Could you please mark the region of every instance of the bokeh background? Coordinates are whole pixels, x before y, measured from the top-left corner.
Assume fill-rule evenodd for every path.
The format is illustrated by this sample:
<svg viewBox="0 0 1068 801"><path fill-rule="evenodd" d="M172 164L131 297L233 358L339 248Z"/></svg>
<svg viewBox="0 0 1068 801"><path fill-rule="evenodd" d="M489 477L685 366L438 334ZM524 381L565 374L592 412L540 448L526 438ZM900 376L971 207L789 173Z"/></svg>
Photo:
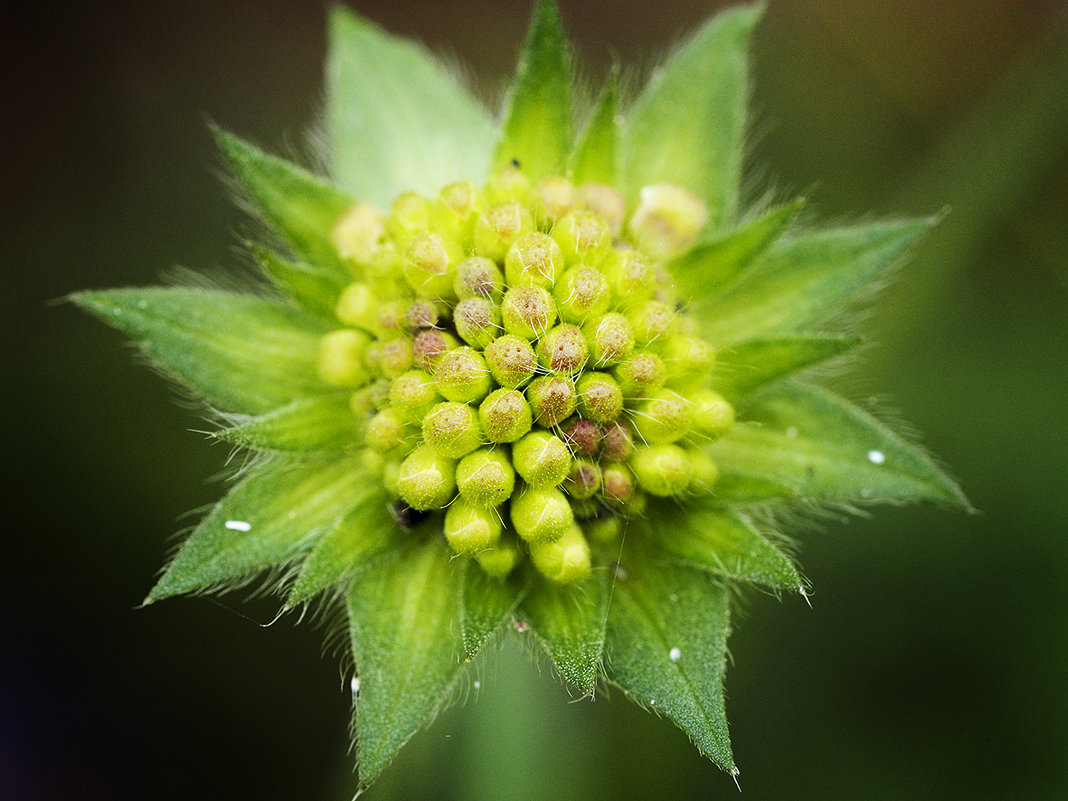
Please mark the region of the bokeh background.
<svg viewBox="0 0 1068 801"><path fill-rule="evenodd" d="M1011 0L771 0L754 44L754 183L806 195L819 220L952 210L874 307L863 329L874 345L840 387L855 399L888 398L960 479L980 515L931 508L879 509L871 519L836 520L806 536L800 558L815 588L812 610L798 599L749 594L732 642L727 699L745 799L1054 799L1068 794L1068 202L1068 12L1064 3ZM1 428L6 516L1 561L7 607L0 630L0 799L344 799L355 787L347 748L348 692L316 626L275 617L270 601L183 599L136 609L189 513L218 497L227 448L206 443L201 419L107 330L56 300L79 288L154 283L176 266L226 272L245 220L229 201L205 121L212 120L281 153L299 153L319 107L326 6L320 1L19 4L1 23L3 235L0 239ZM564 689L514 647L472 676L482 684L412 742L367 799L700 799L737 797L732 780L701 759L670 724L639 712L617 697L572 703ZM511 68L530 11L526 0L447 2L352 0L354 8L471 66L489 96L497 95ZM673 0L590 3L562 0L562 13L588 75L599 78L613 59L647 65L718 4Z"/></svg>

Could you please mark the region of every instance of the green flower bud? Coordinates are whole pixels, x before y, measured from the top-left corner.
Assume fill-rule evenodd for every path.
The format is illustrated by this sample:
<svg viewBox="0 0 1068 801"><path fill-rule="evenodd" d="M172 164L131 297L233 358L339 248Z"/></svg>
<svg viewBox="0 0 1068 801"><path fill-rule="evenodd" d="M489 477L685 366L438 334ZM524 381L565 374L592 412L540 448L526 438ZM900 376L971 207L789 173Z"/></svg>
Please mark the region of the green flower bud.
<svg viewBox="0 0 1068 801"><path fill-rule="evenodd" d="M550 542L561 537L568 528L574 524L574 517L570 504L561 491L553 487L524 487L512 499L510 505L510 517L513 527L519 536L529 544Z"/></svg>
<svg viewBox="0 0 1068 801"><path fill-rule="evenodd" d="M552 287L558 275L562 275L565 266L563 254L555 241L546 234L534 230L518 237L508 250L505 259L505 278L510 287Z"/></svg>
<svg viewBox="0 0 1068 801"><path fill-rule="evenodd" d="M388 233L395 241L403 243L409 241L414 237L427 231L430 227L430 202L415 192L407 192L398 196L391 205L391 212L386 224Z"/></svg>
<svg viewBox="0 0 1068 801"><path fill-rule="evenodd" d="M496 305L486 298L470 298L459 302L453 312L453 320L457 332L462 339L475 349L481 350L494 340L500 329L500 314Z"/></svg>
<svg viewBox="0 0 1068 801"><path fill-rule="evenodd" d="M708 213L704 203L695 193L683 187L669 184L658 184L644 187L640 190L639 203L629 221L629 230L641 247L657 259L668 259L684 252L692 245L708 219Z"/></svg>
<svg viewBox="0 0 1068 801"><path fill-rule="evenodd" d="M449 184L442 188L430 211L434 229L444 234L455 241L463 243L467 242L470 238L479 199L479 194L475 185L467 181L460 181Z"/></svg>
<svg viewBox="0 0 1068 801"><path fill-rule="evenodd" d="M544 376L533 380L526 390L526 397L530 405L536 422L545 427L551 427L563 421L573 413L577 407L578 401L575 385L571 378L562 376Z"/></svg>
<svg viewBox="0 0 1068 801"><path fill-rule="evenodd" d="M474 297L498 300L504 291L504 279L500 270L494 262L489 259L481 257L470 257L460 262L456 269L453 288L456 296L462 300Z"/></svg>
<svg viewBox="0 0 1068 801"><path fill-rule="evenodd" d="M434 376L437 382L437 390L445 399L463 403L477 402L487 395L491 387L490 373L485 360L481 354L469 347L462 346L446 352L439 357L434 368Z"/></svg>
<svg viewBox="0 0 1068 801"><path fill-rule="evenodd" d="M387 408L378 412L369 421L364 434L365 440L369 447L380 453L386 453L400 446L404 441L408 432L406 422L402 415L392 408Z"/></svg>
<svg viewBox="0 0 1068 801"><path fill-rule="evenodd" d="M693 402L672 390L661 389L650 394L637 405L633 424L638 435L645 443L656 444L674 442L689 432L693 421Z"/></svg>
<svg viewBox="0 0 1068 801"><path fill-rule="evenodd" d="M688 450L692 466L692 474L690 490L700 493L706 493L712 490L719 476L719 471L711 457L702 449L695 448Z"/></svg>
<svg viewBox="0 0 1068 801"><path fill-rule="evenodd" d="M379 300L367 284L363 283L354 283L347 286L342 292L336 305L335 311L339 321L346 325L360 328L370 333L374 332L374 322Z"/></svg>
<svg viewBox="0 0 1068 801"><path fill-rule="evenodd" d="M393 339L407 335L407 322L406 322L408 303L402 300L389 300L378 305L374 322L374 334L380 339Z"/></svg>
<svg viewBox="0 0 1068 801"><path fill-rule="evenodd" d="M602 495L609 502L620 505L625 505L633 497L635 490L635 477L631 470L621 463L612 463L602 469Z"/></svg>
<svg viewBox="0 0 1068 801"><path fill-rule="evenodd" d="M390 403L406 420L417 422L429 411L429 407L439 399L434 380L430 374L422 370L409 370L393 380L390 386Z"/></svg>
<svg viewBox="0 0 1068 801"><path fill-rule="evenodd" d="M659 356L648 351L638 351L613 369L612 373L626 398L637 398L642 397L659 388L664 384L667 372L664 362Z"/></svg>
<svg viewBox="0 0 1068 801"><path fill-rule="evenodd" d="M379 379L354 392L350 399L349 407L355 418L361 419L389 406L389 398L391 382L385 379Z"/></svg>
<svg viewBox="0 0 1068 801"><path fill-rule="evenodd" d="M698 338L676 334L668 339L662 349L664 362L667 367L667 385L683 388L687 388L703 384L707 379L715 362L715 352L709 344Z"/></svg>
<svg viewBox="0 0 1068 801"><path fill-rule="evenodd" d="M395 378L411 368L413 364L413 353L411 340L405 339L394 339L385 341L380 340L372 343L368 348L368 352L373 352L373 360L378 370L388 378Z"/></svg>
<svg viewBox="0 0 1068 801"><path fill-rule="evenodd" d="M537 367L537 361L534 351L529 342L511 334L497 338L486 347L484 355L494 380L503 387L516 388L527 382L533 375Z"/></svg>
<svg viewBox="0 0 1068 801"><path fill-rule="evenodd" d="M623 408L623 395L619 385L611 376L603 373L589 372L581 376L576 385L579 409L584 417L596 423L605 424L612 422L619 416Z"/></svg>
<svg viewBox="0 0 1068 801"><path fill-rule="evenodd" d="M418 332L412 343L413 360L415 365L423 370L432 371L441 355L459 345L458 340L447 332L433 329Z"/></svg>
<svg viewBox="0 0 1068 801"><path fill-rule="evenodd" d="M453 497L456 491L455 471L456 463L452 460L445 458L428 445L421 445L405 458L401 464L397 477L398 495L412 508L421 511L426 511L443 508Z"/></svg>
<svg viewBox="0 0 1068 801"><path fill-rule="evenodd" d="M454 500L446 511L444 522L444 534L449 544L458 555L475 556L495 546L500 538L502 527L500 519L494 510L475 506L461 497Z"/></svg>
<svg viewBox="0 0 1068 801"><path fill-rule="evenodd" d="M614 298L624 307L645 301L652 297L656 287L656 274L652 267L642 255L631 248L617 247L607 258L602 268L606 279Z"/></svg>
<svg viewBox="0 0 1068 801"><path fill-rule="evenodd" d="M495 443L508 443L516 441L530 431L532 424L532 413L529 405L521 392L515 389L503 388L490 393L479 407L478 416L487 439Z"/></svg>
<svg viewBox="0 0 1068 801"><path fill-rule="evenodd" d="M486 194L491 203L502 203L506 201L522 201L527 197L530 191L529 180L518 164L509 164L495 170L490 176L485 188Z"/></svg>
<svg viewBox="0 0 1068 801"><path fill-rule="evenodd" d="M543 230L550 230L554 223L573 209L576 201L576 190L573 184L565 178L558 176L551 176L541 180L531 192L529 201L532 209L536 224Z"/></svg>
<svg viewBox="0 0 1068 801"><path fill-rule="evenodd" d="M408 245L402 269L405 281L418 296L426 298L455 298L453 286L455 266L463 259L463 251L455 241L447 239L436 233L427 232L414 237Z"/></svg>
<svg viewBox="0 0 1068 801"><path fill-rule="evenodd" d="M633 438L630 430L626 424L616 421L605 427L602 439L603 457L612 461L625 461L630 458L634 451Z"/></svg>
<svg viewBox="0 0 1068 801"><path fill-rule="evenodd" d="M631 311L629 317L632 323L636 341L641 344L648 345L655 343L661 347L666 345L670 336L674 333L674 329L676 313L671 307L661 301L651 300L642 304Z"/></svg>
<svg viewBox="0 0 1068 801"><path fill-rule="evenodd" d="M659 497L668 497L682 494L689 487L692 476L692 460L686 451L674 444L661 444L637 449L630 463L640 487L650 494Z"/></svg>
<svg viewBox="0 0 1068 801"><path fill-rule="evenodd" d="M492 207L476 218L473 228L473 249L475 253L498 263L502 262L508 250L518 237L524 233L534 230L533 218L528 210L518 202L508 201Z"/></svg>
<svg viewBox="0 0 1068 801"><path fill-rule="evenodd" d="M516 442L512 450L512 462L515 470L526 483L534 487L558 486L570 472L572 458L567 446L557 437L545 431L535 430Z"/></svg>
<svg viewBox="0 0 1068 801"><path fill-rule="evenodd" d="M422 435L425 442L443 456L458 459L473 451L483 443L482 432L477 414L470 406L452 401L447 401L433 406L422 421Z"/></svg>
<svg viewBox="0 0 1068 801"><path fill-rule="evenodd" d="M583 530L588 540L599 545L611 545L618 542L622 534L624 526L622 518L614 515L606 515L583 524Z"/></svg>
<svg viewBox="0 0 1068 801"><path fill-rule="evenodd" d="M502 539L493 547L477 554L475 558L483 570L493 578L504 578L511 573L523 556L517 546L510 541Z"/></svg>
<svg viewBox="0 0 1068 801"><path fill-rule="evenodd" d="M575 325L565 323L554 328L544 337L539 340L537 350L539 365L552 372L572 375L579 372L585 364L589 355L589 349L581 329Z"/></svg>
<svg viewBox="0 0 1068 801"><path fill-rule="evenodd" d="M589 460L583 459L577 459L572 462L571 470L563 483L564 490L573 498L580 500L590 498L600 491L602 484L602 478L601 471L597 464Z"/></svg>
<svg viewBox="0 0 1068 801"><path fill-rule="evenodd" d="M564 441L575 456L592 458L597 456L601 448L603 435L601 428L598 424L590 420L576 417L567 422L562 428L562 437Z"/></svg>
<svg viewBox="0 0 1068 801"><path fill-rule="evenodd" d="M325 334L320 340L317 367L319 377L328 384L344 387L357 387L369 378L363 359L364 352L371 339L365 334L351 329L342 329Z"/></svg>
<svg viewBox="0 0 1068 801"><path fill-rule="evenodd" d="M605 221L613 237L617 237L621 233L626 213L626 202L622 194L613 187L605 184L589 183L578 188L578 206L595 214Z"/></svg>
<svg viewBox="0 0 1068 801"><path fill-rule="evenodd" d="M574 517L578 520L590 520L596 517L604 511L604 506L597 497L592 497L580 499L570 495L570 501Z"/></svg>
<svg viewBox="0 0 1068 801"><path fill-rule="evenodd" d="M589 546L579 526L572 523L559 538L552 542L531 544L531 558L536 568L549 579L561 583L575 583L588 577L591 571L591 555Z"/></svg>
<svg viewBox="0 0 1068 801"><path fill-rule="evenodd" d="M367 203L355 203L343 212L336 222L331 234L332 241L342 259L358 266L366 266L385 242L386 218L377 208Z"/></svg>
<svg viewBox="0 0 1068 801"><path fill-rule="evenodd" d="M417 299L408 306L405 316L406 329L413 335L422 330L435 328L439 322L440 316L438 307L434 302L426 299Z"/></svg>
<svg viewBox="0 0 1068 801"><path fill-rule="evenodd" d="M515 486L515 471L504 449L497 447L479 449L462 458L456 468L456 485L461 496L473 505L485 508L492 508L502 503L510 497Z"/></svg>
<svg viewBox="0 0 1068 801"><path fill-rule="evenodd" d="M611 292L605 278L598 269L585 265L579 265L566 271L553 287L553 294L560 318L566 322L580 324L589 318L599 316L608 310L611 300Z"/></svg>
<svg viewBox="0 0 1068 801"><path fill-rule="evenodd" d="M589 211L576 211L562 217L552 229L552 236L559 245L568 263L584 263L595 266L601 262L611 246L612 236L607 224L597 215Z"/></svg>
<svg viewBox="0 0 1068 801"><path fill-rule="evenodd" d="M555 303L548 291L540 287L514 287L506 290L502 303L501 311L504 327L507 332L530 341L541 336L552 327L557 318Z"/></svg>
<svg viewBox="0 0 1068 801"><path fill-rule="evenodd" d="M609 366L618 362L627 357L634 350L635 340L632 323L622 314L611 312L588 320L581 328L586 338L593 363L599 366Z"/></svg>
<svg viewBox="0 0 1068 801"><path fill-rule="evenodd" d="M729 431L734 424L735 416L733 406L721 395L711 390L705 389L699 389L689 394L694 405L693 416L693 428L710 439L717 439Z"/></svg>

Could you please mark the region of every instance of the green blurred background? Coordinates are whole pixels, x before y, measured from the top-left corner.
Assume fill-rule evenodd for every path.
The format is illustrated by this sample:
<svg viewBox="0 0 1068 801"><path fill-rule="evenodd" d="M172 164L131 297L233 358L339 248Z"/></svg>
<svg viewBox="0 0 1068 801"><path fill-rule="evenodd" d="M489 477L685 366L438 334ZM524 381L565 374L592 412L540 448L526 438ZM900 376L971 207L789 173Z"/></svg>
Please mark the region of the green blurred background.
<svg viewBox="0 0 1068 801"><path fill-rule="evenodd" d="M872 519L835 520L804 537L801 560L814 586L813 610L795 597L747 596L731 646L727 702L745 799L1048 799L1068 797L1068 401L1068 11L1063 3L1008 0L771 1L754 45L754 185L807 196L818 220L953 210L873 307L863 329L874 345L839 387L856 399L887 398L959 478L981 515L971 516L934 508L878 509ZM0 647L0 799L342 799L354 786L346 750L349 694L315 624L273 619L271 601L184 599L136 610L189 514L217 497L228 450L205 442L202 419L122 346L120 337L54 300L78 288L154 283L176 266L226 273L245 220L228 199L205 120L210 119L281 153L298 153L320 105L324 2L191 1L21 6L0 27L6 119L0 134L5 230L0 242L4 465L9 514L2 539L7 607ZM732 780L696 755L680 732L615 697L572 703L564 689L514 647L475 672L466 698L415 739L367 799L700 799L737 797ZM472 67L490 96L504 85L528 17L528 2L400 3L366 0L352 5L395 32L416 36ZM563 16L591 81L614 59L646 65L717 4L562 1Z"/></svg>

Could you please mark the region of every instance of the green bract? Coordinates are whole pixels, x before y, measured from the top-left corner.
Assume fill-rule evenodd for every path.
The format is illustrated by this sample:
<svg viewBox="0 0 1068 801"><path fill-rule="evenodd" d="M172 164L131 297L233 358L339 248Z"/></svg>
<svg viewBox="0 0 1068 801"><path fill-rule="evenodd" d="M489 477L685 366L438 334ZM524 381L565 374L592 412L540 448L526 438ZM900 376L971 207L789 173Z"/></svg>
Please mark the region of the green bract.
<svg viewBox="0 0 1068 801"><path fill-rule="evenodd" d="M815 504L934 501L965 506L961 491L920 451L863 410L811 382L804 373L858 344L826 327L846 303L900 258L932 222L910 219L816 232L794 227L798 204L747 209L740 194L748 41L761 9L741 6L711 19L657 72L628 107L620 108L614 77L582 126L573 127L568 54L555 5L540 1L502 116L489 112L418 46L392 37L343 9L332 13L327 79L332 175L323 178L220 131L217 140L254 207L288 248L252 247L272 290L243 294L188 288L125 289L77 294L74 301L132 337L164 370L224 415L219 438L262 454L193 532L150 594L148 602L186 592L239 586L259 570L287 577L275 587L289 609L318 598L346 607L359 690L356 732L361 787L374 781L404 742L433 716L481 647L509 627L533 633L565 680L591 696L602 681L670 717L722 769L735 773L721 689L733 583L804 593L804 580L782 548L778 523Z"/></svg>

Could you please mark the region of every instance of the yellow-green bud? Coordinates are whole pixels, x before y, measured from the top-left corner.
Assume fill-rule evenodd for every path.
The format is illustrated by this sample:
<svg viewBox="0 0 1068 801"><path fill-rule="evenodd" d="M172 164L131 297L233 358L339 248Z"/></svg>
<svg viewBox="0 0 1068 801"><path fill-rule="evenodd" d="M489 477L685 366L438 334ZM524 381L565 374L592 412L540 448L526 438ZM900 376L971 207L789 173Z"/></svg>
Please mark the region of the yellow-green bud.
<svg viewBox="0 0 1068 801"><path fill-rule="evenodd" d="M384 302L378 305L374 322L374 334L381 339L393 339L407 335L407 324L406 320L408 305L406 301L397 299Z"/></svg>
<svg viewBox="0 0 1068 801"><path fill-rule="evenodd" d="M648 444L656 444L674 442L689 432L693 421L693 402L672 390L662 389L651 393L638 404L633 424L639 437Z"/></svg>
<svg viewBox="0 0 1068 801"><path fill-rule="evenodd" d="M457 297L462 300L475 297L498 300L504 291L504 279L500 270L494 262L487 258L472 256L460 262L456 269L454 281L454 291Z"/></svg>
<svg viewBox="0 0 1068 801"><path fill-rule="evenodd" d="M398 196L391 205L391 212L386 224L387 229L391 237L398 242L407 242L415 236L428 230L430 226L430 204L428 200L415 192L407 192Z"/></svg>
<svg viewBox="0 0 1068 801"><path fill-rule="evenodd" d="M625 307L648 300L653 294L656 284L656 274L652 267L642 255L633 249L620 246L614 249L603 266L605 278L616 300Z"/></svg>
<svg viewBox="0 0 1068 801"><path fill-rule="evenodd" d="M432 371L441 355L459 345L458 340L448 332L435 329L427 329L416 334L412 343L413 361L416 366L425 370Z"/></svg>
<svg viewBox="0 0 1068 801"><path fill-rule="evenodd" d="M557 437L545 431L535 430L523 437L513 445L512 460L514 468L527 484L536 487L558 486L570 472L572 458L567 446Z"/></svg>
<svg viewBox="0 0 1068 801"><path fill-rule="evenodd" d="M429 410L430 406L439 399L434 380L430 374L422 370L413 369L406 372L394 379L390 386L390 403L405 419L418 423Z"/></svg>
<svg viewBox="0 0 1068 801"><path fill-rule="evenodd" d="M657 355L648 351L637 351L611 371L618 383L625 397L630 398L642 397L663 386L667 373L664 361Z"/></svg>
<svg viewBox="0 0 1068 801"><path fill-rule="evenodd" d="M447 509L444 521L444 534L449 544L458 555L475 556L495 546L500 538L502 527L498 514L491 509L477 507L461 497L454 500Z"/></svg>
<svg viewBox="0 0 1068 801"><path fill-rule="evenodd" d="M482 444L482 434L477 413L468 405L451 401L447 401L433 406L422 421L422 434L424 441L442 455L451 458L458 459L472 452Z"/></svg>
<svg viewBox="0 0 1068 801"><path fill-rule="evenodd" d="M516 388L527 382L533 375L537 367L537 361L534 351L529 342L514 335L508 334L493 341L486 348L484 353L488 366L495 381L504 388Z"/></svg>
<svg viewBox="0 0 1068 801"><path fill-rule="evenodd" d="M618 236L622 230L626 212L626 202L622 194L610 185L594 183L581 185L578 191L578 206L597 215L606 222L613 237Z"/></svg>
<svg viewBox="0 0 1068 801"><path fill-rule="evenodd" d="M478 416L487 440L496 443L508 443L516 441L530 431L532 424L532 413L529 405L521 392L510 388L501 388L489 394L479 407Z"/></svg>
<svg viewBox="0 0 1068 801"><path fill-rule="evenodd" d="M633 495L635 490L635 478L631 470L621 463L611 463L602 470L602 494L607 501L618 504L625 505Z"/></svg>
<svg viewBox="0 0 1068 801"><path fill-rule="evenodd" d="M454 271L456 266L463 258L463 252L459 244L436 233L427 232L414 237L408 245L402 270L406 282L417 295L426 298L454 298Z"/></svg>
<svg viewBox="0 0 1068 801"><path fill-rule="evenodd" d="M602 451L605 458L611 461L624 461L630 458L634 451L633 438L627 424L617 421L605 427L602 439Z"/></svg>
<svg viewBox="0 0 1068 801"><path fill-rule="evenodd" d="M503 578L510 574L523 556L515 544L510 541L501 539L495 546L476 555L476 560L484 571L493 578Z"/></svg>
<svg viewBox="0 0 1068 801"><path fill-rule="evenodd" d="M502 503L510 497L515 486L515 472L503 448L497 447L479 449L462 458L456 468L456 484L460 495L473 505L485 508L494 507Z"/></svg>
<svg viewBox="0 0 1068 801"><path fill-rule="evenodd" d="M335 309L339 321L346 325L357 327L369 332L374 333L376 313L379 305L379 300L367 284L361 283L354 283L347 286L340 295Z"/></svg>
<svg viewBox="0 0 1068 801"><path fill-rule="evenodd" d="M505 278L510 287L551 287L564 270L564 258L559 246L549 235L533 230L518 237L508 250L505 259Z"/></svg>
<svg viewBox="0 0 1068 801"><path fill-rule="evenodd" d="M617 543L623 531L623 519L615 515L609 515L589 521L583 524L583 531L590 541L600 545L609 545Z"/></svg>
<svg viewBox="0 0 1068 801"><path fill-rule="evenodd" d="M574 522L573 512L567 499L560 490L553 487L524 487L510 501L510 519L515 530L523 540L531 544L549 542L559 538Z"/></svg>
<svg viewBox="0 0 1068 801"><path fill-rule="evenodd" d="M496 305L486 298L469 298L459 302L453 312L454 325L459 336L473 348L481 350L494 340L500 329L500 314Z"/></svg>
<svg viewBox="0 0 1068 801"><path fill-rule="evenodd" d="M449 184L442 188L431 210L431 219L436 230L463 244L469 240L479 200L479 194L475 185L467 181L460 181Z"/></svg>
<svg viewBox="0 0 1068 801"><path fill-rule="evenodd" d="M385 379L379 379L359 389L351 396L349 406L355 418L360 419L390 405L389 397L391 382Z"/></svg>
<svg viewBox="0 0 1068 801"><path fill-rule="evenodd" d="M498 263L502 262L511 245L521 234L534 230L534 223L530 212L522 205L515 201L508 201L492 207L476 218L473 228L473 248L475 253Z"/></svg>
<svg viewBox="0 0 1068 801"><path fill-rule="evenodd" d="M695 193L683 187L669 184L657 184L644 187L640 190L638 205L630 219L628 228L638 244L656 259L668 259L684 252L692 245L708 219L708 213L704 203Z"/></svg>
<svg viewBox="0 0 1068 801"><path fill-rule="evenodd" d="M320 340L317 369L319 377L328 384L344 387L357 387L366 381L368 377L363 358L364 352L371 339L365 334L351 329L342 329L325 334Z"/></svg>
<svg viewBox="0 0 1068 801"><path fill-rule="evenodd" d="M611 293L607 281L598 269L585 265L578 265L566 271L553 287L553 294L560 318L566 322L580 324L589 318L599 316L608 310L611 300Z"/></svg>
<svg viewBox="0 0 1068 801"><path fill-rule="evenodd" d="M530 191L529 179L518 164L509 164L495 170L490 176L484 190L491 203L500 203L506 201L520 201L525 199Z"/></svg>
<svg viewBox="0 0 1068 801"><path fill-rule="evenodd" d="M563 483L563 487L571 497L579 500L590 498L600 490L602 485L602 476L601 471L597 464L587 459L575 459L572 464L571 470Z"/></svg>
<svg viewBox="0 0 1068 801"><path fill-rule="evenodd" d="M408 306L405 315L405 321L407 329L413 335L423 330L435 328L439 322L440 314L436 303L428 299L417 299Z"/></svg>
<svg viewBox="0 0 1068 801"><path fill-rule="evenodd" d="M344 211L338 219L332 231L332 240L341 258L360 266L367 266L384 242L386 231L386 218L378 209L367 203L356 203Z"/></svg>
<svg viewBox="0 0 1068 801"><path fill-rule="evenodd" d="M591 319L582 326L582 330L587 340L592 361L599 366L609 366L626 358L634 350L635 340L633 328L629 319L620 313L611 312Z"/></svg>
<svg viewBox="0 0 1068 801"><path fill-rule="evenodd" d="M513 287L506 291L502 302L501 313L506 332L530 341L541 336L551 328L557 319L555 303L548 291L540 287Z"/></svg>
<svg viewBox="0 0 1068 801"><path fill-rule="evenodd" d="M696 492L704 493L712 490L719 476L719 470L711 458L703 449L695 448L688 450L692 466L692 475L690 489Z"/></svg>
<svg viewBox="0 0 1068 801"><path fill-rule="evenodd" d="M573 209L576 199L576 190L573 184L565 178L558 176L551 176L541 180L530 193L530 202L537 226L544 230L551 229L554 223Z"/></svg>
<svg viewBox="0 0 1068 801"><path fill-rule="evenodd" d="M619 385L611 376L604 373L589 372L581 376L576 385L579 409L584 417L596 423L605 424L612 422L619 416L623 408L623 395Z"/></svg>
<svg viewBox="0 0 1068 801"><path fill-rule="evenodd" d="M582 263L597 266L611 247L612 235L605 221L593 212L587 211L576 211L563 216L552 229L552 236L559 245L568 263Z"/></svg>
<svg viewBox="0 0 1068 801"><path fill-rule="evenodd" d="M421 511L426 511L443 508L453 497L456 491L455 471L456 463L437 453L433 448L425 444L418 447L402 461L397 478L398 494L412 508Z"/></svg>
<svg viewBox="0 0 1068 801"><path fill-rule="evenodd" d="M668 370L667 385L687 388L703 384L707 379L715 362L715 352L709 344L698 338L676 334L668 339L662 350L665 364Z"/></svg>
<svg viewBox="0 0 1068 801"><path fill-rule="evenodd" d="M674 331L676 313L671 307L661 301L651 300L642 304L631 311L629 317L632 323L636 341L641 344L665 347Z"/></svg>
<svg viewBox="0 0 1068 801"><path fill-rule="evenodd" d="M708 389L694 390L690 395L694 405L693 418L693 427L706 437L712 439L717 439L729 431L734 424L735 416L733 406L720 394Z"/></svg>
<svg viewBox="0 0 1068 801"><path fill-rule="evenodd" d="M585 364L589 355L589 349L581 329L573 324L565 323L554 328L539 340L537 348L539 365L551 372L572 375L579 372Z"/></svg>
<svg viewBox="0 0 1068 801"><path fill-rule="evenodd" d="M413 353L411 340L398 338L384 341L379 340L372 343L368 347L369 354L373 352L373 357L369 356L368 361L373 361L379 371L388 378L395 378L411 368L413 364Z"/></svg>
<svg viewBox="0 0 1068 801"><path fill-rule="evenodd" d="M686 491L690 484L692 476L692 462L689 455L686 451L674 444L663 444L637 449L630 463L640 487L650 494L659 497L668 497L678 495Z"/></svg>
<svg viewBox="0 0 1068 801"><path fill-rule="evenodd" d="M537 570L550 580L561 583L575 583L588 577L591 571L591 557L590 548L578 524L571 524L559 538L552 542L531 544L531 558Z"/></svg>
<svg viewBox="0 0 1068 801"><path fill-rule="evenodd" d="M393 408L388 408L380 411L371 418L365 430L365 441L369 447L380 453L386 453L400 446L404 441L408 432L405 419Z"/></svg>
<svg viewBox="0 0 1068 801"><path fill-rule="evenodd" d="M532 410L536 422L545 427L551 427L560 423L572 414L577 407L578 400L575 385L570 377L554 375L535 378L526 389L526 396Z"/></svg>
<svg viewBox="0 0 1068 801"><path fill-rule="evenodd" d="M491 387L490 373L482 354L469 347L462 346L446 352L439 357L434 369L438 392L448 400L464 403L479 401L487 395Z"/></svg>

